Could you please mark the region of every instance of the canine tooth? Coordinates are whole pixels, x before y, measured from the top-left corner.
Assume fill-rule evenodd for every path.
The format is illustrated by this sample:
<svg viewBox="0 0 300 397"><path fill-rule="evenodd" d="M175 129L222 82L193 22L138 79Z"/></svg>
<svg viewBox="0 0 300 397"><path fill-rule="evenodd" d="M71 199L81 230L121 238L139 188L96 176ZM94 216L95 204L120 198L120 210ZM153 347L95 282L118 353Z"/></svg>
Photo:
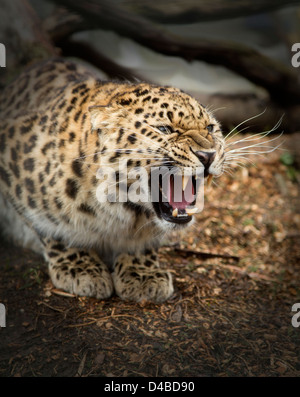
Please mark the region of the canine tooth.
<svg viewBox="0 0 300 397"><path fill-rule="evenodd" d="M188 177L190 176L183 175L182 178L182 190L184 191L190 178Z"/></svg>
<svg viewBox="0 0 300 397"><path fill-rule="evenodd" d="M210 187L212 182L213 176L212 174L209 174L207 180L207 186Z"/></svg>
<svg viewBox="0 0 300 397"><path fill-rule="evenodd" d="M195 207L191 209L187 208L186 207L186 212L188 215L192 215L196 213L197 213L198 209L199 208Z"/></svg>
<svg viewBox="0 0 300 397"><path fill-rule="evenodd" d="M177 217L178 215L178 210L179 209L175 208L172 213L173 218L174 217Z"/></svg>

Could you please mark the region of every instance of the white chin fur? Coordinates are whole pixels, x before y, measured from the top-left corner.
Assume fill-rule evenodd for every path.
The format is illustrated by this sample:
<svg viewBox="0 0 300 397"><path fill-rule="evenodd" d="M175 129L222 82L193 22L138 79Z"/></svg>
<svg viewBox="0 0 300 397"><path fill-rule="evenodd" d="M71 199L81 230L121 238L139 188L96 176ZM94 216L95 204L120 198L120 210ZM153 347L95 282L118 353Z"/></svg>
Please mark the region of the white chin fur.
<svg viewBox="0 0 300 397"><path fill-rule="evenodd" d="M184 224L180 224L166 221L167 220L163 219L156 218L155 223L158 227L162 229L165 233L183 229L192 225L195 221L194 217L191 218L193 219L189 222Z"/></svg>

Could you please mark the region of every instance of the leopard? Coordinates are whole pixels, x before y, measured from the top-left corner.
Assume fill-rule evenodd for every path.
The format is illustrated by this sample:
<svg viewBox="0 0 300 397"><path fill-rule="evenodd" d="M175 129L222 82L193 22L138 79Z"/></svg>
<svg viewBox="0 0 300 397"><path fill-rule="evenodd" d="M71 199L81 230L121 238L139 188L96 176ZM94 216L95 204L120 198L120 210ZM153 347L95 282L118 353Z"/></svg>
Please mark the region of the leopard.
<svg viewBox="0 0 300 397"><path fill-rule="evenodd" d="M3 233L15 243L43 255L53 287L74 295L106 299L114 294L125 301L160 303L170 299L175 292L171 271L160 264L157 254L164 236L190 226L195 222L196 202L190 198L176 200L171 197L174 181L169 183L169 192L165 197L159 184L157 200L131 200L129 194L125 200L99 200L99 188L104 179L99 176L99 170L106 168L115 174L108 187L113 186L118 194L127 192L137 179L128 177L130 171L143 169L146 176L139 188L149 193L151 189L150 172L161 167L191 170L191 175L182 178L182 194L188 182L195 194L195 180L206 180L223 174L225 143L220 124L209 109L180 88L138 81L126 81L100 78L95 71L80 62L59 57L32 64L0 92L0 219ZM197 178L196 169L201 171L202 178ZM127 169L127 180L123 174ZM124 178L128 183L124 189Z"/></svg>

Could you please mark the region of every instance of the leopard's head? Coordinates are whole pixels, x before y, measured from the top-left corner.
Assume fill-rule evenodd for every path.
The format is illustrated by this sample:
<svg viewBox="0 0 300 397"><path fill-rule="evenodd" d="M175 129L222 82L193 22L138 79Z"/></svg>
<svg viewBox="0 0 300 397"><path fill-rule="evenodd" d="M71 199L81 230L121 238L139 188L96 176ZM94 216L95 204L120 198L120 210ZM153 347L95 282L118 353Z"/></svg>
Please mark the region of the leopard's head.
<svg viewBox="0 0 300 397"><path fill-rule="evenodd" d="M145 213L164 229L171 229L190 224L194 214L200 210L197 206L197 193L204 179L220 175L223 169L225 142L218 122L208 110L193 98L180 90L172 87L161 87L144 83L140 84L111 86L109 99L100 92L94 99L93 104L89 107L92 129L99 137L101 158L99 170L109 166L115 173L108 185L117 188L118 193L123 192L123 206L135 209L137 213ZM181 194L178 195L178 186Z"/></svg>

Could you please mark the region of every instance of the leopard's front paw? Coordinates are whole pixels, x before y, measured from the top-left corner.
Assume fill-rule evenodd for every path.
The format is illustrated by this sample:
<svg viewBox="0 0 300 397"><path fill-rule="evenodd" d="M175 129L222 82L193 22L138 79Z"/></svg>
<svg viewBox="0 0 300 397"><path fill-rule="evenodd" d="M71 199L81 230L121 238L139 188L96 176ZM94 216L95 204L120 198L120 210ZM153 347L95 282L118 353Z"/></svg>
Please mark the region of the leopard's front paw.
<svg viewBox="0 0 300 397"><path fill-rule="evenodd" d="M162 302L168 299L174 292L171 274L167 271L160 269L157 261L153 259L153 255L145 255L137 257L131 255L123 254L117 258L112 276L116 292L118 296L125 300L137 301L137 302L145 300L156 302Z"/></svg>
<svg viewBox="0 0 300 397"><path fill-rule="evenodd" d="M73 249L64 249L63 252L56 252L52 249L48 255L50 277L55 287L76 295L83 296L95 297L99 299L104 299L110 297L114 291L111 275L106 265L102 263L99 259L87 253ZM57 257L53 255L57 253Z"/></svg>

